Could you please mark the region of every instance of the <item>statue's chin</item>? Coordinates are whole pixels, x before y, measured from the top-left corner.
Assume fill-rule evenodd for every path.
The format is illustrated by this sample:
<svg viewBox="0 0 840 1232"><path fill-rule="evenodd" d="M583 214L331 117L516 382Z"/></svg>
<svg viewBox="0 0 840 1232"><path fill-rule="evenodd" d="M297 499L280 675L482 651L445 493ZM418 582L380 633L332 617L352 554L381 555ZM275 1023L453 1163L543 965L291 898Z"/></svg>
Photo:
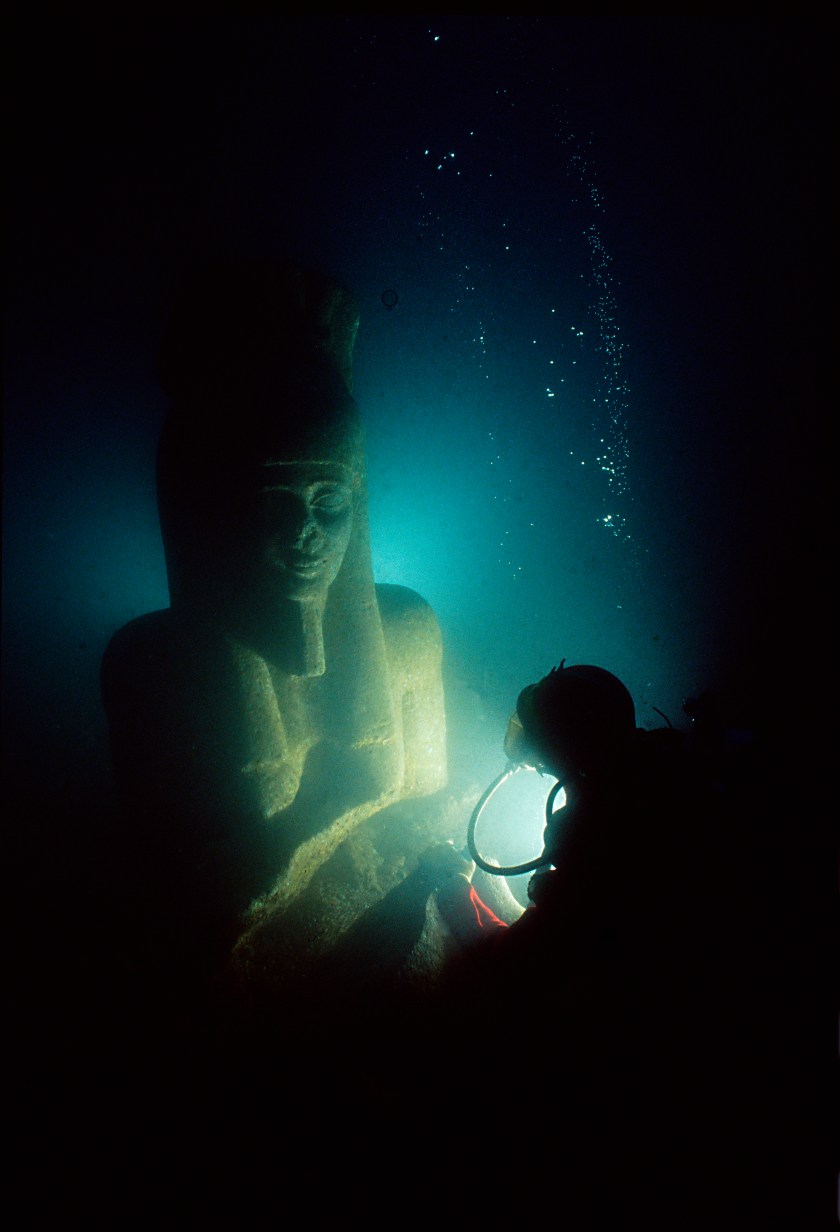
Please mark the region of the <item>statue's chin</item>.
<svg viewBox="0 0 840 1232"><path fill-rule="evenodd" d="M329 589L330 582L325 579L323 572L319 572L317 575L301 576L290 574L283 578L284 583L279 596L281 602L315 602L324 603Z"/></svg>
<svg viewBox="0 0 840 1232"><path fill-rule="evenodd" d="M285 601L302 602L325 602L328 591L338 573L341 561L329 556L324 557L298 558L283 560L275 563L272 580L272 591L281 604Z"/></svg>

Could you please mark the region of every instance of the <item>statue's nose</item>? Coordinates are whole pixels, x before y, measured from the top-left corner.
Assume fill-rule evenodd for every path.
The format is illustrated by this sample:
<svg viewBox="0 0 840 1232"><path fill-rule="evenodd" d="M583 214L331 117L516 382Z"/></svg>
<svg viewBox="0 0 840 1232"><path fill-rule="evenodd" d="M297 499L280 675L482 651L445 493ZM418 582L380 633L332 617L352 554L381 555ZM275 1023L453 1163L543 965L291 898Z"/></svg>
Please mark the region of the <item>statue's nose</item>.
<svg viewBox="0 0 840 1232"><path fill-rule="evenodd" d="M321 537L321 530L315 517L311 507L307 507L300 526L296 542L297 547L311 546L314 543Z"/></svg>

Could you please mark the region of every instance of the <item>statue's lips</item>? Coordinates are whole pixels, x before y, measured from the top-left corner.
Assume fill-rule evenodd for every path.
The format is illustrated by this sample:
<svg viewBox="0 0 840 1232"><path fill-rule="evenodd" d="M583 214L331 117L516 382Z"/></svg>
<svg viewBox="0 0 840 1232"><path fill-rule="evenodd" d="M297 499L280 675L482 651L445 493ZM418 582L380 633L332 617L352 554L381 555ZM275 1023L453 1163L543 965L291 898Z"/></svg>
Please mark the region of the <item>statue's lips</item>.
<svg viewBox="0 0 840 1232"><path fill-rule="evenodd" d="M280 561L283 569L302 578L310 578L317 575L323 571L327 563L327 558L304 556L287 556Z"/></svg>

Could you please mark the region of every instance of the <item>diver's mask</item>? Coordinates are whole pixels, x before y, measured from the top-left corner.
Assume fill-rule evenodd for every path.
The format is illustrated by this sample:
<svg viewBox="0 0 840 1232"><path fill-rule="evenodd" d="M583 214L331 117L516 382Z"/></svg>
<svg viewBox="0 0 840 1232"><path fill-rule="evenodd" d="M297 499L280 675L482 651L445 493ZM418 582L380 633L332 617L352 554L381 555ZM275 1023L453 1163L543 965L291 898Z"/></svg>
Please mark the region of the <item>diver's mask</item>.
<svg viewBox="0 0 840 1232"><path fill-rule="evenodd" d="M544 772L541 760L528 740L522 723L516 711L510 717L503 745L504 752L509 762L520 768L524 768Z"/></svg>

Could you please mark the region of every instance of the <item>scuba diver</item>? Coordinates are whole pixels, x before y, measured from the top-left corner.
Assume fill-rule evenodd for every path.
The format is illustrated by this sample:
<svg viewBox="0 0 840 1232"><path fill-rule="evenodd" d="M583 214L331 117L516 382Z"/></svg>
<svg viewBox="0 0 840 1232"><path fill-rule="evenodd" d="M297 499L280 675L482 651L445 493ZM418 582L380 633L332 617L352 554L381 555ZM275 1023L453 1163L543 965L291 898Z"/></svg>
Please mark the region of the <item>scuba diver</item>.
<svg viewBox="0 0 840 1232"><path fill-rule="evenodd" d="M775 1088L763 1009L776 1003L764 985L774 963L764 862L773 827L772 773L756 728L729 726L724 705L708 694L685 704L688 730L637 728L633 699L620 679L600 667L563 663L520 693L503 742L508 765L481 796L468 823L467 850L479 873L453 875L432 897L460 947L447 958L433 1011L420 1018L412 1058L418 1099L449 1109L453 1089L465 1095L462 1118L453 1120L451 1149L480 1197L490 1195L495 1205L534 1192L545 1196L553 1218L575 1227L608 1227L642 1211L648 1227L687 1228L693 1215L726 1204L720 1193L737 1178L738 1195L749 1203L774 1120L767 1108ZM542 853L522 865L500 868L482 855L481 822L483 808L519 766L550 775ZM480 907L488 882L530 872L529 907L514 921L495 919ZM757 1172L741 1166L745 1151Z"/></svg>
<svg viewBox="0 0 840 1232"><path fill-rule="evenodd" d="M635 1192L645 1207L668 1199L669 1176L688 1175L707 1149L710 1095L722 1107L728 1097L730 1031L725 1007L738 1003L728 986L733 928L726 897L726 829L731 816L716 809L716 786L704 759L709 742L668 726L651 731L637 727L633 699L621 680L601 667L562 664L520 692L503 744L509 765L480 798L468 825L468 852L481 872L477 891L482 894L488 878L531 873L528 909L506 926L481 910L466 874L437 890L437 906L461 944L443 972L435 1033L442 1041L463 1040L448 1081L455 1084L463 1065L474 1080L470 1090L471 1124L508 1126L500 1160L514 1190L541 1178L570 1216L603 1214L617 1194L619 1204ZM543 853L523 865L499 868L480 854L480 823L483 807L519 765L550 775ZM487 1138L477 1131L467 1165L479 1176L486 1172ZM515 1092L525 1100L524 1122L505 1111ZM554 809L562 787L566 804Z"/></svg>
<svg viewBox="0 0 840 1232"><path fill-rule="evenodd" d="M561 864L561 851L577 834L586 833L587 821L605 802L605 792L620 773L622 763L636 734L634 705L629 693L619 679L602 668L587 665L565 666L565 660L537 683L526 686L519 695L514 713L510 718L503 746L509 765L480 800L468 827L468 847L478 866L492 875L510 875ZM532 861L502 871L482 859L475 844L475 827L485 804L506 779L522 767L555 777L556 781L546 800L546 823L543 854ZM547 874L532 879L528 895L535 902ZM555 813L553 804L562 789L565 795L565 806Z"/></svg>
<svg viewBox="0 0 840 1232"><path fill-rule="evenodd" d="M508 765L481 796L472 814L467 831L467 849L476 866L492 878L534 873L527 889L532 908L562 913L610 910L628 893L638 893L641 868L634 869L634 886L626 884L634 856L638 859L641 843L636 821L652 841L651 829L660 829L686 767L686 736L670 727L649 731L636 727L634 701L624 684L608 670L592 665L566 666L565 660L539 681L521 690L503 742ZM502 867L482 857L475 834L485 806L512 776L524 768L555 778L547 797L543 852L527 863ZM473 911L464 910L452 885L439 895L440 907L463 942L493 933L493 912L486 913L474 886L468 890ZM464 920L473 920L472 938L465 934ZM531 924L523 918L512 926L519 931ZM565 805L554 810L561 789L565 795Z"/></svg>

